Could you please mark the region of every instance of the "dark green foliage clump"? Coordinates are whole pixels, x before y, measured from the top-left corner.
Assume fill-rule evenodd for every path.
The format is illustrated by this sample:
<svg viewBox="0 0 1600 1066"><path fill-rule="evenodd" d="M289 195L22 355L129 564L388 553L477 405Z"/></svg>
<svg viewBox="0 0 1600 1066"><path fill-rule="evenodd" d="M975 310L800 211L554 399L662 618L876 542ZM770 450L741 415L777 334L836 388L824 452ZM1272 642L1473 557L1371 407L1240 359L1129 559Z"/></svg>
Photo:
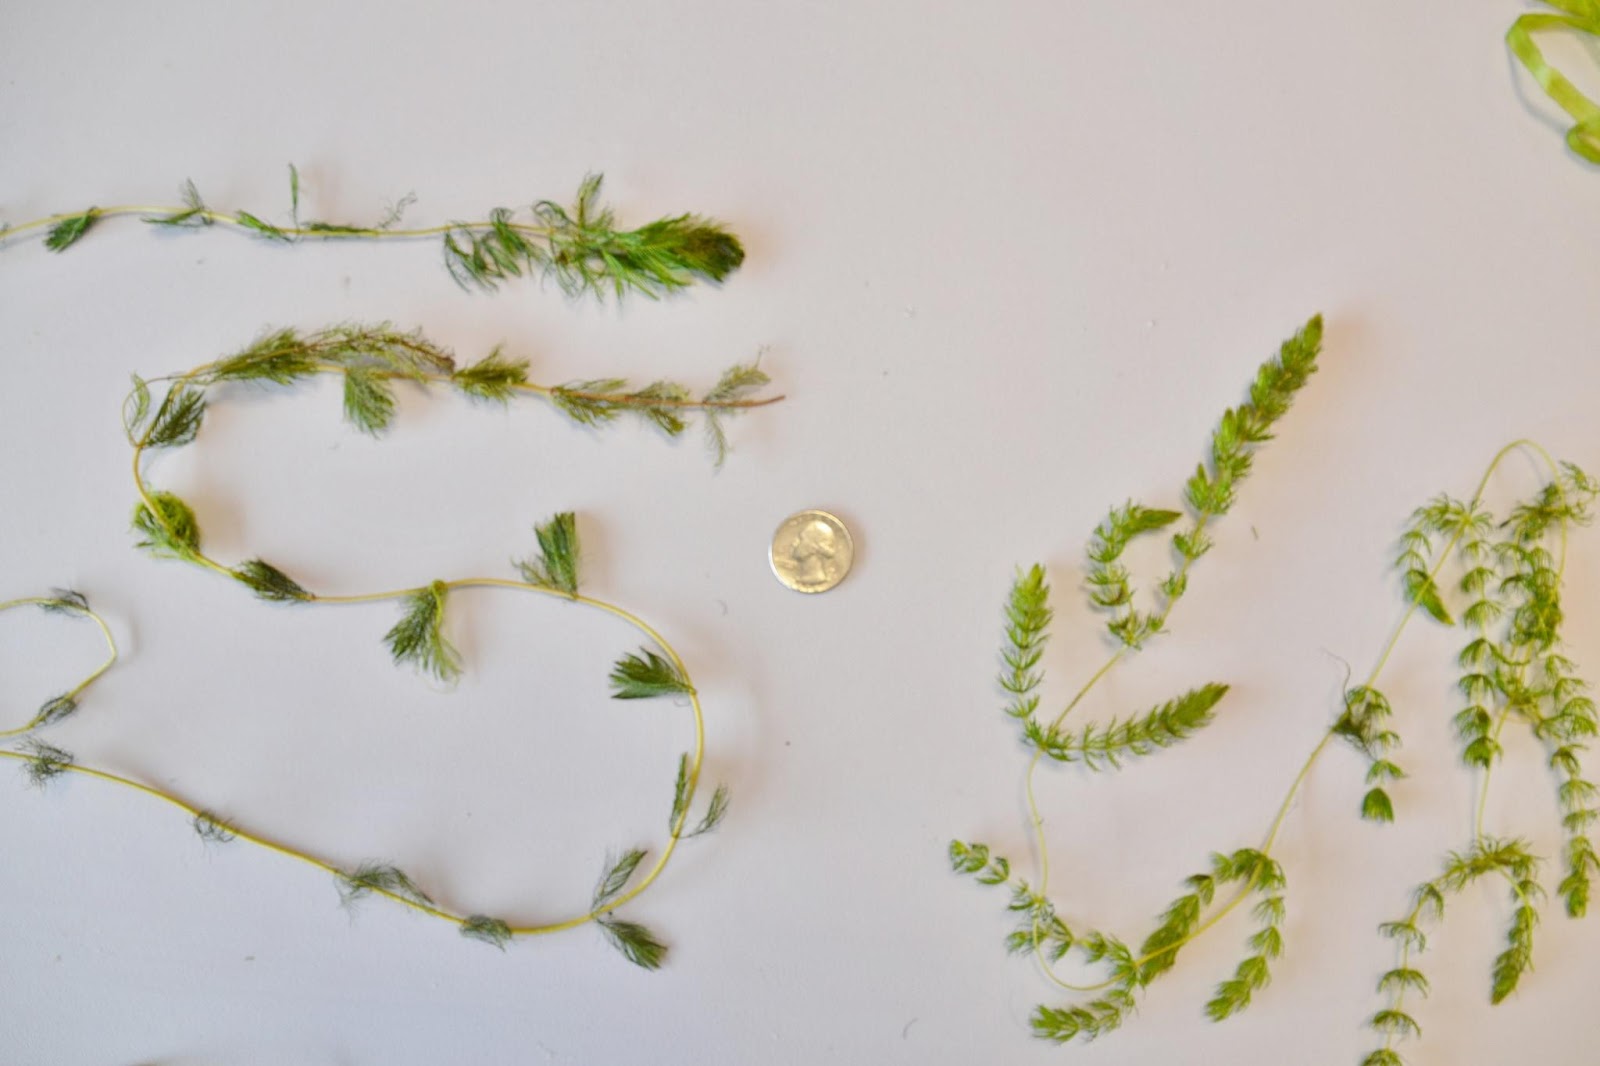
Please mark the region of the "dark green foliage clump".
<svg viewBox="0 0 1600 1066"><path fill-rule="evenodd" d="M540 552L539 559L515 562L524 581L532 585L576 597L578 592L580 549L574 512L564 512L554 515L548 522L535 526L535 532Z"/></svg>
<svg viewBox="0 0 1600 1066"><path fill-rule="evenodd" d="M613 861L609 860L596 886L591 903L591 910L601 931L609 943L630 962L645 969L654 970L661 965L667 949L645 926L616 918L610 911L646 856L642 849L632 849Z"/></svg>
<svg viewBox="0 0 1600 1066"><path fill-rule="evenodd" d="M139 443L146 448L163 448L183 446L193 441L198 434L203 418L206 405L203 392L185 383L170 389Z"/></svg>
<svg viewBox="0 0 1600 1066"><path fill-rule="evenodd" d="M77 711L80 707L77 700L72 694L63 694L48 699L40 708L30 723L30 727L44 726L63 720Z"/></svg>
<svg viewBox="0 0 1600 1066"><path fill-rule="evenodd" d="M592 910L598 912L605 908L623 891L647 853L641 849L633 849L626 852L618 859L608 860L607 865L596 885L592 899Z"/></svg>
<svg viewBox="0 0 1600 1066"><path fill-rule="evenodd" d="M642 654L629 653L616 662L610 675L614 699L650 698L680 694L693 694L694 688L675 663L648 649L641 649Z"/></svg>
<svg viewBox="0 0 1600 1066"><path fill-rule="evenodd" d="M459 285L493 290L503 281L526 274L550 277L570 296L589 294L602 299L609 290L619 300L629 291L653 298L688 286L696 277L719 282L740 266L745 254L737 238L716 222L690 214L660 219L633 230L617 230L613 210L600 204L601 176L586 176L570 209L546 199L533 206L534 225L518 224L509 210L494 209L486 225L456 224L444 239L446 265Z"/></svg>
<svg viewBox="0 0 1600 1066"><path fill-rule="evenodd" d="M34 738L29 738L22 742L22 747L27 756L24 770L31 784L40 788L49 780L65 772L74 764L73 757L69 752Z"/></svg>
<svg viewBox="0 0 1600 1066"><path fill-rule="evenodd" d="M681 756L674 786L674 797L668 820L668 829L681 839L689 839L711 832L719 825L726 815L729 803L729 789L724 785L717 786L699 823L691 830L685 831L684 827L688 813L689 791L691 776L691 758L687 753Z"/></svg>
<svg viewBox="0 0 1600 1066"><path fill-rule="evenodd" d="M719 826L725 817L729 806L730 794L727 786L719 783L714 790L711 798L701 819L692 830L681 834L683 839L690 839L711 832Z"/></svg>
<svg viewBox="0 0 1600 1066"><path fill-rule="evenodd" d="M141 502L134 511L132 523L134 530L144 537L137 545L156 556L196 561L200 550L200 532L194 513L185 502L174 494L158 491L149 495L155 509Z"/></svg>
<svg viewBox="0 0 1600 1066"><path fill-rule="evenodd" d="M62 220L51 227L44 241L46 249L55 252L60 252L78 242L94 224L99 215L98 209L92 207L81 214Z"/></svg>
<svg viewBox="0 0 1600 1066"><path fill-rule="evenodd" d="M396 663L408 663L442 681L455 681L462 670L459 653L443 634L443 624L448 587L442 582L437 581L408 595L404 602L404 616L386 635L385 640Z"/></svg>
<svg viewBox="0 0 1600 1066"><path fill-rule="evenodd" d="M248 587L261 599L271 602L304 602L315 598L308 591L277 568L258 558L241 564L233 569L234 577Z"/></svg>
<svg viewBox="0 0 1600 1066"><path fill-rule="evenodd" d="M517 389L527 386L529 363L525 360L512 361L503 356L500 348L496 347L487 357L472 365L455 370L451 379L458 389L473 398L506 404Z"/></svg>
<svg viewBox="0 0 1600 1066"><path fill-rule="evenodd" d="M432 900L418 888L411 878L396 866L380 863L364 863L352 872L340 875L339 888L342 902L347 905L367 894L376 891L418 903L431 905Z"/></svg>
<svg viewBox="0 0 1600 1066"><path fill-rule="evenodd" d="M646 927L637 923L618 919L608 914L596 918L599 928L610 944L620 952L626 960L646 970L656 970L662 965L668 948Z"/></svg>
<svg viewBox="0 0 1600 1066"><path fill-rule="evenodd" d="M279 385L288 385L318 373L320 368L314 344L308 344L292 328L270 332L238 353L214 363L203 378L208 384L233 381L244 382L262 382Z"/></svg>
<svg viewBox="0 0 1600 1066"><path fill-rule="evenodd" d="M39 604L40 609L48 613L69 614L82 616L90 613L91 609L86 597L76 590L56 588L52 590L50 597Z"/></svg>
<svg viewBox="0 0 1600 1066"><path fill-rule="evenodd" d="M234 217L235 223L242 227L270 240L288 243L293 241L293 236L282 228L269 223L247 211L239 210Z"/></svg>
<svg viewBox="0 0 1600 1066"><path fill-rule="evenodd" d="M512 940L514 935L509 925L502 920L482 915L475 915L469 917L462 922L460 930L462 936L489 944L503 951Z"/></svg>
<svg viewBox="0 0 1600 1066"><path fill-rule="evenodd" d="M388 427L394 415L395 403L392 388L381 372L362 366L351 366L344 371L343 408L346 420L362 432L375 437Z"/></svg>

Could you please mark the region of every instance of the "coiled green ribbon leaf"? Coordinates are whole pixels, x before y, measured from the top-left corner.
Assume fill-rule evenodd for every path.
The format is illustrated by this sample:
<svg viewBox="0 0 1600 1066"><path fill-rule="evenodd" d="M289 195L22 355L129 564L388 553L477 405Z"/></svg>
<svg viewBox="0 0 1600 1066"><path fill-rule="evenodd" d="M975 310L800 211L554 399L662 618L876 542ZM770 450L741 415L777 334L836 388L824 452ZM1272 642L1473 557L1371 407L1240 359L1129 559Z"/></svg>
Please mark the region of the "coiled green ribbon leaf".
<svg viewBox="0 0 1600 1066"><path fill-rule="evenodd" d="M1539 84L1546 94L1574 120L1574 125L1567 131L1566 140L1571 150L1590 162L1600 164L1600 108L1548 63L1533 39L1535 33L1548 30L1568 30L1600 37L1600 0L1543 0L1550 6L1564 13L1529 13L1518 17L1508 31L1506 38L1511 51Z"/></svg>

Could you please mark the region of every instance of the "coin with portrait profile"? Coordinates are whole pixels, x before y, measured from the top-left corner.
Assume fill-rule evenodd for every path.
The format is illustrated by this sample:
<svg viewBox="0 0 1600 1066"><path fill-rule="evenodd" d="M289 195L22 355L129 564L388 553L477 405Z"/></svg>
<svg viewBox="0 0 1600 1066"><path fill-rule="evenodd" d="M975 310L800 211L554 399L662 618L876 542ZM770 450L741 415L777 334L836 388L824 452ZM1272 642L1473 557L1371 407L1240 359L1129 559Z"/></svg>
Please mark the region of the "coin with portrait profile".
<svg viewBox="0 0 1600 1066"><path fill-rule="evenodd" d="M774 534L769 553L771 567L778 580L788 588L804 593L821 593L836 587L849 572L853 561L853 542L849 532L839 518L822 510L805 510L790 516L781 523Z"/></svg>

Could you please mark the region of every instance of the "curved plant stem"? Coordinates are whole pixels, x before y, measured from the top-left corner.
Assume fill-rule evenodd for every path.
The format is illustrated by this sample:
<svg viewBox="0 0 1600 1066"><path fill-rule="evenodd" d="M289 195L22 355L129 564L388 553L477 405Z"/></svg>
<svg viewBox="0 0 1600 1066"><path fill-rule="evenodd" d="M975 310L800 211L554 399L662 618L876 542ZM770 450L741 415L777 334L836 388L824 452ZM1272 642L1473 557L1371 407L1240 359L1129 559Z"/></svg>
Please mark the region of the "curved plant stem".
<svg viewBox="0 0 1600 1066"><path fill-rule="evenodd" d="M288 237L324 240L386 239L412 239L439 236L458 228L486 231L493 225L488 219L415 228L389 228L346 226L331 230L292 225L273 228ZM184 206L173 204L123 205L92 208L96 220L129 216L145 217L178 214L187 210ZM81 216L84 212L65 212L30 220L8 227L0 235L7 238L55 226ZM200 224L217 225L250 235L259 235L259 231L231 214L202 208L191 216ZM523 223L507 223L514 231L536 237L549 237L553 227Z"/></svg>
<svg viewBox="0 0 1600 1066"><path fill-rule="evenodd" d="M670 825L668 836L652 867L625 892L608 900L603 907L591 909L569 918L547 923L507 927L511 936L528 937L550 934L593 923L642 894L664 872L685 832L690 807L700 779L705 747L704 717L698 694L690 691L688 698L694 722L695 741L688 758L686 798ZM216 822L225 830L228 838L250 843L346 880L351 872L301 849L240 827L234 820L219 821L210 810L164 790L114 773L70 761L57 763L53 769L128 788L179 809L192 818ZM519 581L491 578L463 578L446 583L452 588L484 587L517 589L571 600L623 620L658 646L686 678L689 671L678 653L656 629L630 611L609 602L582 595L567 595ZM464 927L474 916L455 913L421 898L374 885L363 889L426 915ZM417 590L403 589L358 598L362 602L400 599ZM0 748L0 758L30 763L37 757L27 752ZM117 660L114 651L110 659L72 692L80 692ZM0 604L0 610L25 604L52 602L39 597ZM9 736L28 731L32 725L2 735ZM104 626L98 616L85 610L88 615ZM342 602L336 596L322 602Z"/></svg>
<svg viewBox="0 0 1600 1066"><path fill-rule="evenodd" d="M26 597L0 602L0 612L27 606L35 606L48 610L77 614L90 619L96 624L105 642L108 655L95 669L63 694L51 700L25 724L14 728L0 729L0 739L20 736L47 722L57 715L63 716L75 709L79 697L118 661L119 653L115 640L106 622L78 595L64 592L53 596Z"/></svg>

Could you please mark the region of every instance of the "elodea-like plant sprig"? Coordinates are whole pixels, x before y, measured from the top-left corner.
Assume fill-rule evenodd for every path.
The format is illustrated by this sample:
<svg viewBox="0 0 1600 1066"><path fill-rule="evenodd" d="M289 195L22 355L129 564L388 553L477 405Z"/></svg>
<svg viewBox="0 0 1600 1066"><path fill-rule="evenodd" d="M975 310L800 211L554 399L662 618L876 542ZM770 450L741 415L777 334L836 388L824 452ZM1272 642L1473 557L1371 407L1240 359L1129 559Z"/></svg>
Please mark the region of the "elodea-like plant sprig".
<svg viewBox="0 0 1600 1066"><path fill-rule="evenodd" d="M0 748L0 757L20 762L30 781L39 786L67 772L126 787L185 811L198 836L208 844L250 843L319 868L333 877L341 901L348 906L368 897L381 897L457 927L462 935L503 949L514 940L593 924L626 960L649 970L661 966L668 948L645 926L620 918L616 912L646 891L666 869L680 842L715 830L729 806L727 788L719 785L695 822L690 823L701 778L705 745L703 713L699 695L680 656L655 629L623 607L583 594L578 583L580 544L574 515L562 512L536 529L536 557L519 565L532 579L468 578L406 590L349 597L286 596L278 598L340 602L403 600L404 615L388 638L395 658L409 660L442 675L459 668L459 661L441 632L444 603L449 590L465 587L494 587L553 595L627 621L651 646L620 657L611 676L612 696L618 699L672 698L687 703L694 720L694 748L679 757L664 841L652 863L645 848L630 849L619 859L608 859L595 893L585 910L565 919L537 924L514 924L505 918L452 910L429 895L411 875L390 863L369 860L350 869L257 833L167 790L76 762L71 753L28 735L17 748ZM105 624L76 592L1 603L0 610L28 604L88 616L100 625L112 654L106 663L68 693L49 702L28 724L0 735L15 736L56 721L64 704L76 708L76 697L115 661L116 650ZM185 547L181 558L232 573L200 555L197 534L190 540L187 529L175 532L153 516L149 527L163 544ZM253 575L276 586L279 579Z"/></svg>
<svg viewBox="0 0 1600 1066"><path fill-rule="evenodd" d="M1423 929L1442 920L1447 901L1484 877L1504 881L1511 914L1504 947L1491 966L1489 998L1496 1005L1515 992L1533 964L1534 938L1548 893L1539 877L1544 861L1524 839L1494 837L1485 829L1492 771L1505 755L1505 729L1526 728L1543 749L1554 781L1564 841L1555 891L1571 919L1586 915L1593 880L1600 870L1590 832L1600 817L1600 794L1585 774L1584 755L1600 724L1589 688L1565 653L1563 591L1569 528L1589 523L1600 485L1576 466L1557 462L1533 442L1517 441L1498 454L1469 502L1441 495L1416 511L1402 542L1415 557L1401 559L1406 586L1415 604L1442 624L1460 629L1465 642L1457 660L1461 706L1453 720L1463 763L1479 776L1478 801L1468 846L1447 856L1440 875L1416 888L1409 912L1379 929L1397 948L1396 964L1377 981L1384 1004L1368 1021L1381 1042L1362 1060L1363 1066L1403 1066L1401 1043L1422 1033L1410 1000L1427 996L1431 988L1418 960L1429 943ZM1530 449L1549 471L1549 481L1500 519L1482 501L1490 477L1509 454ZM1448 592L1437 580L1447 564L1459 575Z"/></svg>
<svg viewBox="0 0 1600 1066"><path fill-rule="evenodd" d="M1407 607L1365 681L1346 687L1339 714L1296 774L1259 847L1213 855L1210 870L1190 876L1136 951L1121 937L1069 923L1048 893L1049 852L1032 786L1039 761L1081 762L1093 769L1118 768L1121 756L1147 754L1201 726L1226 687L1208 684L1133 720L1066 732L1061 721L1108 670L1147 636L1164 631L1173 588L1181 597L1197 540L1174 546L1179 563L1163 584L1167 607L1141 614L1132 605L1132 576L1117 561L1132 536L1171 525L1177 516L1131 504L1115 508L1090 541L1089 593L1093 605L1114 612L1108 627L1119 648L1048 726L1037 717L1043 678L1038 668L1051 616L1048 586L1040 566L1018 575L1007 604L1000 684L1032 750L1026 785L1039 865L1036 882L1017 876L1010 861L985 844L952 842L950 863L983 884L1009 887L1019 926L1005 937L1008 951L1032 954L1051 983L1079 997L1065 1005L1041 1005L1031 1018L1035 1036L1058 1042L1093 1039L1121 1026L1136 1007L1139 992L1174 965L1182 948L1252 898L1256 928L1234 973L1221 981L1204 1011L1218 1022L1247 1007L1270 980L1272 963L1285 949L1286 875L1272 853L1287 815L1317 760L1340 739L1359 751L1367 767L1360 816L1384 824L1397 816L1390 790L1406 776L1393 757L1401 742L1393 709L1377 683L1408 624L1418 613L1465 631L1459 687L1465 706L1454 716L1464 762L1482 773L1476 820L1468 847L1449 855L1439 876L1417 888L1410 912L1381 929L1397 946L1397 962L1377 983L1386 1003L1369 1020L1382 1042L1361 1060L1364 1066L1401 1066L1400 1042L1421 1033L1407 998L1426 995L1430 984L1416 962L1428 942L1423 927L1440 919L1447 899L1487 876L1505 881L1511 908L1505 946L1491 966L1490 1001L1497 1004L1514 992L1533 965L1534 937L1547 891L1539 878L1542 862L1525 841L1491 836L1484 830L1490 772L1503 753L1503 730L1521 722L1546 749L1566 837L1557 892L1571 917L1583 916L1600 864L1590 834L1600 818L1600 792L1585 776L1583 758L1589 740L1600 732L1600 716L1562 645L1562 592L1568 530L1588 521L1600 485L1572 464L1557 464L1536 444L1518 440L1498 453L1467 503L1441 496L1417 511L1402 536L1396 568ZM1486 487L1506 456L1525 448L1539 456L1551 478L1501 519L1484 505ZM1237 410L1226 415L1213 445L1213 464L1190 480L1190 508L1218 502L1200 481L1227 467L1229 424L1242 424ZM1100 979L1076 984L1062 979L1055 966L1072 953L1102 972ZM1259 380L1288 381L1270 363ZM1460 574L1452 587L1440 580L1447 565ZM1180 536L1194 536L1199 519Z"/></svg>
<svg viewBox="0 0 1600 1066"><path fill-rule="evenodd" d="M1030 953L1054 984L1087 997L1062 1006L1040 1005L1031 1019L1036 1036L1058 1042L1095 1038L1120 1026L1136 1006L1138 992L1172 965L1180 948L1210 924L1200 922L1220 886L1236 886L1235 902L1257 893L1259 930L1249 939L1250 952L1232 977L1223 980L1206 1011L1219 1020L1242 1010L1268 981L1270 963L1281 951L1285 876L1264 848L1214 856L1210 873L1194 875L1137 952L1124 939L1096 930L1073 930L1049 896L1049 848L1033 785L1041 762L1081 763L1092 770L1118 769L1128 762L1180 742L1208 724L1228 685L1204 683L1140 715L1069 731L1064 722L1105 674L1167 629L1168 617L1187 591L1191 568L1212 547L1208 527L1231 509L1255 456L1315 371L1323 325L1315 316L1259 369L1244 402L1224 412L1212 436L1208 458L1188 479L1184 492L1187 511L1153 508L1132 501L1113 507L1089 540L1086 586L1091 608L1104 612L1113 652L1059 712L1046 719L1039 714L1043 676L1038 666L1053 615L1044 570L1037 564L1017 576L1007 605L1000 685L1011 698L1005 712L1020 723L1022 741L1032 751L1024 779L1039 866L1035 882L1016 877L1011 863L985 845L951 842L951 864L989 884L1009 886L1020 926L1006 938L1008 950ZM1133 539L1173 528L1171 569L1157 584L1153 607L1138 606L1134 575L1121 558ZM1075 985L1058 977L1055 965L1075 950L1086 965L1104 970L1101 982Z"/></svg>
<svg viewBox="0 0 1600 1066"><path fill-rule="evenodd" d="M209 208L191 181L180 187L180 204L92 207L0 228L0 239L36 230L45 231L45 248L58 253L74 245L106 219L134 215L147 224L164 229L230 228L268 241L290 244L308 239L351 240L439 237L449 273L464 288L496 289L505 280L527 276L554 280L568 296L589 295L602 300L609 293L620 299L631 291L654 299L703 280L721 282L741 265L745 252L738 238L717 221L690 213L664 217L630 230L617 227L613 210L600 201L601 175L585 176L571 205L540 199L525 213L497 207L483 219L401 229L401 215L414 198L408 196L388 210L380 221L368 225L301 218L299 172L289 167L289 220L277 223L245 210L221 211Z"/></svg>

